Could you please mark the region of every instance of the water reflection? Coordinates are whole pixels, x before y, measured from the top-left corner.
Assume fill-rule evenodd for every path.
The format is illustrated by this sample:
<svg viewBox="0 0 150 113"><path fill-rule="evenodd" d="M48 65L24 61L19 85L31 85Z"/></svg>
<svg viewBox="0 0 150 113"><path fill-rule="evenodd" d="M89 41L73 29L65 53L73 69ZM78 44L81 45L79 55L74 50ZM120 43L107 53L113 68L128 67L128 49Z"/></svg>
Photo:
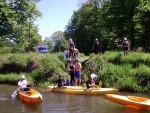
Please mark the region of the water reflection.
<svg viewBox="0 0 150 113"><path fill-rule="evenodd" d="M19 109L20 112L25 113L42 113L41 106L42 105L38 104L27 105L24 103L22 103L18 105Z"/></svg>
<svg viewBox="0 0 150 113"><path fill-rule="evenodd" d="M27 105L29 104L23 103L17 96L12 102L10 95L17 87L6 85L0 85L0 113L146 113L146 111L140 111L140 110L127 107L124 106L119 104L114 103L104 99L103 96L99 96L81 95L77 95L60 93L47 91L45 89L39 88L34 88L42 94L43 98L43 103L39 104ZM148 98L148 95L141 94L127 93L123 92L125 93L119 93L122 95L142 95L146 97L147 96Z"/></svg>

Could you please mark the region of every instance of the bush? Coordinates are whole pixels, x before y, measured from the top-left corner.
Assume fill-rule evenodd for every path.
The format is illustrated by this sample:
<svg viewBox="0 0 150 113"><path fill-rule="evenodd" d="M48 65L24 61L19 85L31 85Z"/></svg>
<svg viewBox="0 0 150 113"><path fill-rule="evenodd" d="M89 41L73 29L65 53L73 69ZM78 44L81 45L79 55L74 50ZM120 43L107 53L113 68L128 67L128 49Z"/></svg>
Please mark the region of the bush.
<svg viewBox="0 0 150 113"><path fill-rule="evenodd" d="M98 80L101 80L103 83L103 87L115 87L119 89L120 91L124 91L139 92L148 93L150 89L150 72L149 68L150 62L149 63L150 55L147 53L142 53L130 52L128 56L122 56L121 53L116 52L112 52L108 51L101 55L91 55L90 59L86 62L85 67L84 73L87 75L94 73L98 75Z"/></svg>
<svg viewBox="0 0 150 113"><path fill-rule="evenodd" d="M0 53L2 54L6 54L11 53L13 48L11 47L0 47Z"/></svg>

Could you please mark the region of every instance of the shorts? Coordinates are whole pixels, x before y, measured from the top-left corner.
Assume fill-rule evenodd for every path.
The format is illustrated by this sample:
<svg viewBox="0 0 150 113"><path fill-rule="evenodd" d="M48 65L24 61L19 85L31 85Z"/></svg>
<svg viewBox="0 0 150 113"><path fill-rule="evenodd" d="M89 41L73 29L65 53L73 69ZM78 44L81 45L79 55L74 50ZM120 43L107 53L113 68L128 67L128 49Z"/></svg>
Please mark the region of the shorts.
<svg viewBox="0 0 150 113"><path fill-rule="evenodd" d="M123 47L123 50L128 50L128 47Z"/></svg>
<svg viewBox="0 0 150 113"><path fill-rule="evenodd" d="M69 57L69 54L66 54L66 59L70 58Z"/></svg>
<svg viewBox="0 0 150 113"><path fill-rule="evenodd" d="M75 75L73 75L77 78L81 78L81 74L80 71L75 71Z"/></svg>

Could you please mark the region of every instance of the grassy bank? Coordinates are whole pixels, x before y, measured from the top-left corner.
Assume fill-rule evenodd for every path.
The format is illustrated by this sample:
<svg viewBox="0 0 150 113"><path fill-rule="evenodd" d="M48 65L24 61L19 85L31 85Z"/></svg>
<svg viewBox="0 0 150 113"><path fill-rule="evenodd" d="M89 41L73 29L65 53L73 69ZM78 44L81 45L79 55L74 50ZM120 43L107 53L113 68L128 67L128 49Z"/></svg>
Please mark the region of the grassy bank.
<svg viewBox="0 0 150 113"><path fill-rule="evenodd" d="M29 53L25 54L4 54L0 56L0 83L5 83L16 84L22 74L25 74L31 82L32 84L43 85L47 83L50 83L58 77L56 76L60 73L66 77L67 77L68 73L67 75L66 69L64 63L65 59L64 58L63 53L53 54L46 54L32 53Z"/></svg>
<svg viewBox="0 0 150 113"><path fill-rule="evenodd" d="M87 60L86 67L87 67L85 73L88 74L92 72L97 73L95 74L99 75L99 81L100 79L103 83L103 86L106 87L115 87L122 91L140 92L147 93L150 91L150 54L146 53L142 53L130 52L128 56L119 55L121 54L118 52L107 52L103 54L95 56L91 55L91 58L88 62Z"/></svg>
<svg viewBox="0 0 150 113"><path fill-rule="evenodd" d="M128 56L121 56L119 52L106 52L103 54L96 55L90 54L89 58L83 55L80 59L82 62L83 67L82 74L84 81L88 80L87 79L87 75L94 73L98 75L98 78L97 83L98 83L100 79L103 83L103 87L115 87L119 89L121 91L126 91L137 92L148 93L150 89L150 54L146 53L142 53L130 52ZM53 84L54 82L57 78L59 73L60 73L65 77L63 78L68 78L69 76L65 66L65 61L63 53L47 54L29 53L25 53L27 54L4 54L0 56L0 83L17 84L17 82L22 74L25 74L28 78L31 81L32 85L41 85L45 86L46 85Z"/></svg>

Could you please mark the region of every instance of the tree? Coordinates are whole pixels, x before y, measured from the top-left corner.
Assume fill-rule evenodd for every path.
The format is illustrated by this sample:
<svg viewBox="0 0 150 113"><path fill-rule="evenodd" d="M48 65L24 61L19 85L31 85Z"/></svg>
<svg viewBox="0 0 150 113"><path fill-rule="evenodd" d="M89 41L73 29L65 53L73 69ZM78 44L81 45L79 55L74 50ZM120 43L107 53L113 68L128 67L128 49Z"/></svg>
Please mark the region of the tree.
<svg viewBox="0 0 150 113"><path fill-rule="evenodd" d="M54 49L50 51L57 52L62 52L68 48L67 40L65 40L64 35L65 34L61 31L57 31L53 33L49 38L47 36L45 39L46 44L49 44L49 46L53 45L54 46L49 48Z"/></svg>
<svg viewBox="0 0 150 113"><path fill-rule="evenodd" d="M150 51L150 45L149 47L150 39L149 41L150 31L149 33L150 29L150 1L148 0L139 0L139 4L137 8L138 8L138 20L139 18L138 24L139 22L138 28L140 28L139 31L140 29L140 34L141 38L139 38L138 43L139 41L139 45L141 48L142 46L145 51Z"/></svg>
<svg viewBox="0 0 150 113"><path fill-rule="evenodd" d="M100 10L97 8L96 10L95 7L98 7L93 4L93 2L89 1L87 3L83 4L81 8L73 14L69 23L65 31L65 35L67 38L67 39L71 37L75 42L76 46L79 50L79 51L83 52L87 54L93 51L92 50L93 43L95 39L96 38L100 39L101 37L101 31L100 29L101 23L99 23L101 16L99 16Z"/></svg>
<svg viewBox="0 0 150 113"><path fill-rule="evenodd" d="M48 38L50 37L45 37L44 42L44 44L48 45L48 48L49 52L52 52L54 47L51 39Z"/></svg>
<svg viewBox="0 0 150 113"><path fill-rule="evenodd" d="M91 53L91 49L93 44L94 39L97 38L100 40L101 51L103 52L107 50L113 50L117 49L117 45L121 43L124 37L128 38L131 41L132 45L131 43L132 48L135 48L141 46L147 51L149 51L150 47L148 46L150 42L149 38L150 32L148 32L150 29L150 2L147 0L122 0L120 3L120 0L88 0L80 9L74 12L66 28L65 33L66 39L72 37L74 41L75 40L77 48L82 52L86 53L87 54Z"/></svg>
<svg viewBox="0 0 150 113"><path fill-rule="evenodd" d="M0 2L0 22L0 35L1 39L0 46L3 46L3 40L6 40L7 38L12 39L10 38L15 38L15 42L20 45L23 46L25 46L26 50L30 50L32 49L32 45L36 45L31 43L39 41L41 37L38 33L38 29L36 25L33 24L33 20L34 22L41 14L38 10L36 6L36 2L40 1L38 0L9 0L9 3L7 0L3 0L3 2ZM33 40L35 41L32 41Z"/></svg>

